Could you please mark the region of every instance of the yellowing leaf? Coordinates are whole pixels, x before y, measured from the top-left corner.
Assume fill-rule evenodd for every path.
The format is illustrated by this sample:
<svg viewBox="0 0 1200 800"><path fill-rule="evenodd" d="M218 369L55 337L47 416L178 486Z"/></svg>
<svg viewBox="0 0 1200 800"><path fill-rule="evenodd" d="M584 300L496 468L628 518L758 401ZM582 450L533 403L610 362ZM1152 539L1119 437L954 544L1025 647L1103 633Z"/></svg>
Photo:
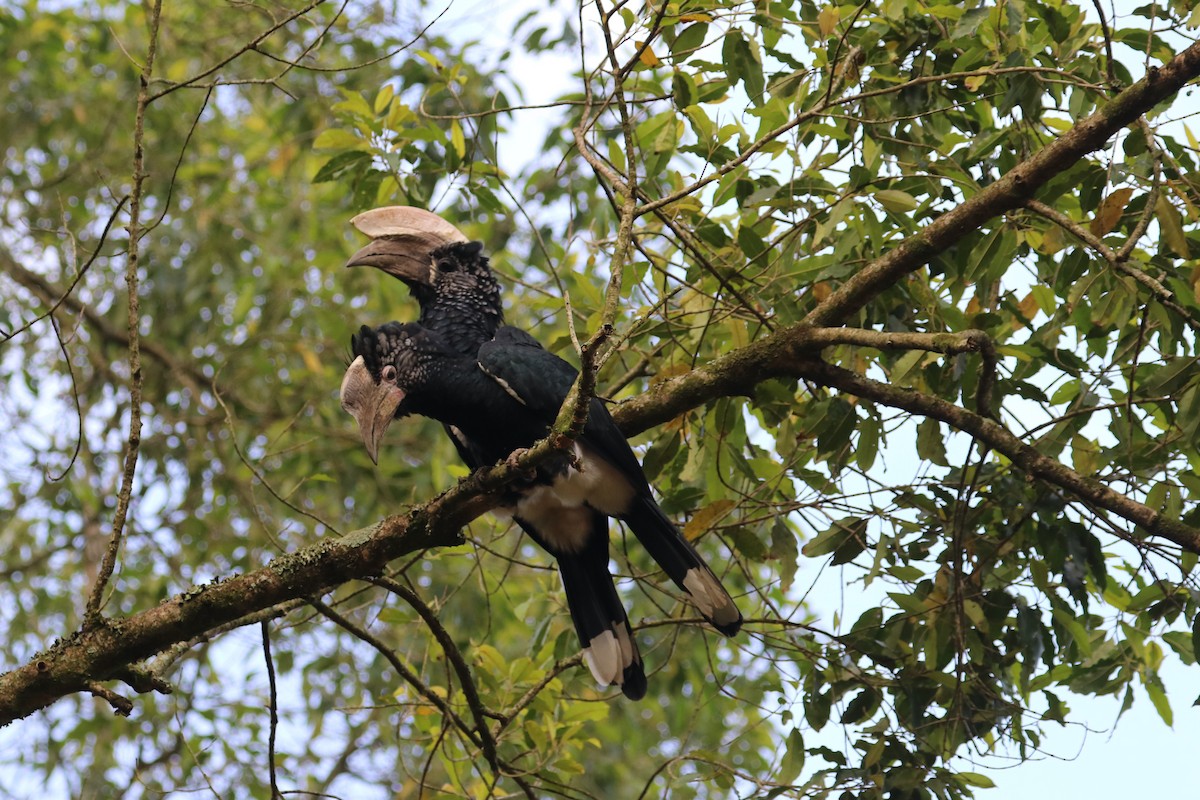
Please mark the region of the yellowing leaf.
<svg viewBox="0 0 1200 800"><path fill-rule="evenodd" d="M391 106L386 119L385 126L394 131L399 131L405 123L415 118L415 113L406 105L399 102L395 102Z"/></svg>
<svg viewBox="0 0 1200 800"><path fill-rule="evenodd" d="M1056 253L1064 247L1066 243L1066 238L1063 230L1056 225L1052 225L1045 233L1042 240L1040 251L1048 255L1052 255Z"/></svg>
<svg viewBox="0 0 1200 800"><path fill-rule="evenodd" d="M1024 327L1027 321L1031 321L1035 316L1039 310L1039 304L1037 298L1032 291L1024 299L1019 302L1018 307L1021 317L1013 321L1017 327Z"/></svg>
<svg viewBox="0 0 1200 800"><path fill-rule="evenodd" d="M315 375L323 373L321 361L313 351L301 345L298 349L308 371Z"/></svg>
<svg viewBox="0 0 1200 800"><path fill-rule="evenodd" d="M653 52L652 47L646 46L640 53L639 59L644 66L651 67L656 67L661 65L661 61ZM640 41L635 41L636 48L642 48L644 43Z"/></svg>
<svg viewBox="0 0 1200 800"><path fill-rule="evenodd" d="M680 22L703 22L707 23L713 21L714 17L705 13L688 13L680 16Z"/></svg>
<svg viewBox="0 0 1200 800"><path fill-rule="evenodd" d="M1071 446L1072 463L1076 470L1087 476L1095 475L1101 467L1098 448L1094 443L1079 435L1072 437Z"/></svg>
<svg viewBox="0 0 1200 800"><path fill-rule="evenodd" d="M356 92L350 92L348 91L343 94L345 99L333 106L333 110L337 113L347 113L355 115L364 119L370 119L374 117L374 112L372 108L361 95Z"/></svg>
<svg viewBox="0 0 1200 800"><path fill-rule="evenodd" d="M965 79L964 84L969 91L976 91L985 83L987 76L985 75L977 75Z"/></svg>
<svg viewBox="0 0 1200 800"><path fill-rule="evenodd" d="M1103 236L1113 229L1120 219L1133 192L1133 188L1122 188L1111 193L1101 202L1089 227L1090 231L1097 236Z"/></svg>
<svg viewBox="0 0 1200 800"><path fill-rule="evenodd" d="M750 336L746 321L739 319L735 319L730 322L729 328L731 340L734 347L739 348L746 346L750 341Z"/></svg>
<svg viewBox="0 0 1200 800"><path fill-rule="evenodd" d="M722 517L736 505L736 501L726 498L715 501L698 511L686 524L683 532L686 539L693 540L706 530L716 521Z"/></svg>
<svg viewBox="0 0 1200 800"><path fill-rule="evenodd" d="M993 780L989 777L980 773L968 772L959 772L958 777L964 781L967 785L983 788L993 788L995 785Z"/></svg>
<svg viewBox="0 0 1200 800"><path fill-rule="evenodd" d="M1073 122L1068 120L1048 116L1043 118L1042 122L1052 129L1060 133L1064 133L1073 127Z"/></svg>
<svg viewBox="0 0 1200 800"><path fill-rule="evenodd" d="M348 131L340 128L331 128L323 131L316 139L313 144L314 149L321 150L357 150L366 149L366 143Z"/></svg>
<svg viewBox="0 0 1200 800"><path fill-rule="evenodd" d="M1195 137L1188 126L1184 123L1180 123L1184 130L1186 136L1190 145L1193 150L1200 150L1200 144Z"/></svg>
<svg viewBox="0 0 1200 800"><path fill-rule="evenodd" d="M436 70L440 71L444 68L442 63L436 55L424 50L419 50L415 53Z"/></svg>
<svg viewBox="0 0 1200 800"><path fill-rule="evenodd" d="M451 120L451 143L454 150L460 159L465 155L465 137L461 126L457 120Z"/></svg>
<svg viewBox="0 0 1200 800"><path fill-rule="evenodd" d="M376 115L381 114L388 106L394 95L394 87L390 84L385 84L377 94L374 103L374 111Z"/></svg>
<svg viewBox="0 0 1200 800"><path fill-rule="evenodd" d="M295 142L287 142L279 147L276 151L268 166L268 170L273 177L279 178L283 177L290 165L298 154L299 148Z"/></svg>
<svg viewBox="0 0 1200 800"><path fill-rule="evenodd" d="M837 25L840 20L840 11L838 7L833 5L824 7L818 16L818 26L822 35L828 37L836 30Z"/></svg>

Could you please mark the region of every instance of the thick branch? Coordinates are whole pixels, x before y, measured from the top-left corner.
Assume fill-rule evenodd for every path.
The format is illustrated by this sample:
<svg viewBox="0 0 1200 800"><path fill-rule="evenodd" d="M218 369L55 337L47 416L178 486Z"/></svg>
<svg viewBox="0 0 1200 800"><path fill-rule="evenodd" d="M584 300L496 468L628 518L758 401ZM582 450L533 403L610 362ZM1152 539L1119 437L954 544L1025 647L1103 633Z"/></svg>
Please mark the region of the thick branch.
<svg viewBox="0 0 1200 800"><path fill-rule="evenodd" d="M18 669L0 675L0 726L26 716L66 695L88 689L92 682L112 677L128 666L260 609L320 593L349 580L379 573L388 561L420 549L462 544L461 528L493 505L482 489L487 479L512 471L501 467L483 476L473 477L404 516L390 517L369 528L327 540L279 558L260 570L189 590L143 612L125 618L103 619L96 627L63 640Z"/></svg>
<svg viewBox="0 0 1200 800"><path fill-rule="evenodd" d="M348 580L378 574L388 561L420 549L461 544L461 528L494 505L496 489L558 450L554 442L543 440L515 460L515 466L500 466L481 472L404 516L392 516L375 525L279 558L263 569L186 592L142 613L108 622L56 645L23 667L0 676L0 725L22 718L68 694L89 689L95 681L119 676L125 667L261 609L319 593ZM976 436L1032 474L1061 486L1087 502L1111 511L1190 550L1200 552L1200 531L1166 518L1041 454L994 422L945 401L874 382L814 359L821 347L850 342L876 347L887 346L891 333L815 330L794 326L663 384L663 388L620 405L614 415L627 435L644 430L716 398L748 394L757 383L775 377L804 378L943 421ZM946 335L933 347L939 335L918 337L904 345L947 352L969 352L982 347L973 332Z"/></svg>
<svg viewBox="0 0 1200 800"><path fill-rule="evenodd" d="M496 491L560 450L555 436L540 441L509 463L481 471L405 515L389 517L376 524L275 559L268 566L250 573L189 590L143 612L122 618L101 618L96 626L59 642L22 667L0 675L0 726L24 717L69 694L88 689L91 683L128 674L128 667L182 642L204 637L206 633L237 620L255 619L247 615L301 598L309 598L352 579L378 575L389 561L417 550L462 544L461 528L496 505Z"/></svg>

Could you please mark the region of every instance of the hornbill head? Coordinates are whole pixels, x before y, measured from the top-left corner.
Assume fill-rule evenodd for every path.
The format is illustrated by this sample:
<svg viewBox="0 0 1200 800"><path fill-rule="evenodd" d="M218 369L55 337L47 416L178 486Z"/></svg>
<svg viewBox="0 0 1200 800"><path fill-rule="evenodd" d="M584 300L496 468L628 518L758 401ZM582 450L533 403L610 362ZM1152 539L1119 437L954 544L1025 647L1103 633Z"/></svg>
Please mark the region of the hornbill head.
<svg viewBox="0 0 1200 800"><path fill-rule="evenodd" d="M355 418L366 449L372 461L377 464L379 446L384 434L393 420L408 413L406 399L421 392L435 354L444 350L435 336L418 324L390 322L374 330L364 325L357 334L352 335L351 344L354 357L344 376L340 391L341 407Z"/></svg>
<svg viewBox="0 0 1200 800"><path fill-rule="evenodd" d="M372 239L370 243L356 252L346 263L346 267L365 266L375 267L402 280L412 288L433 286L436 278L436 261L433 256L434 252L449 245L468 243L467 237L453 225L432 212L409 206L390 206L370 210L359 214L351 219L351 224Z"/></svg>
<svg viewBox="0 0 1200 800"><path fill-rule="evenodd" d="M435 214L417 208L394 206L367 211L351 219L356 228L372 238L372 242L351 257L346 266L373 266L398 278L407 284L421 308L419 321L426 328L442 336L452 349L463 355L472 355L480 344L491 339L503 322L500 286L490 267L481 242L470 242L458 229Z"/></svg>

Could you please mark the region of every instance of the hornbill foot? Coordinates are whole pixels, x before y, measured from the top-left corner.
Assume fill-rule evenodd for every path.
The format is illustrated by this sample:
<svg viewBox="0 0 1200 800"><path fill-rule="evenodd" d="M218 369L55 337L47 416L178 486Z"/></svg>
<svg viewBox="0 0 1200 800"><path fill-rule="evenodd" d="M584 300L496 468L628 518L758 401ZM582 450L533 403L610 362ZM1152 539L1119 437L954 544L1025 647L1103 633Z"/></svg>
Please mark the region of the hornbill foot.
<svg viewBox="0 0 1200 800"><path fill-rule="evenodd" d="M506 459L505 464L517 473L523 479L527 481L532 481L536 476L536 470L532 469L523 469L518 462L529 453L529 448L518 448L511 453Z"/></svg>

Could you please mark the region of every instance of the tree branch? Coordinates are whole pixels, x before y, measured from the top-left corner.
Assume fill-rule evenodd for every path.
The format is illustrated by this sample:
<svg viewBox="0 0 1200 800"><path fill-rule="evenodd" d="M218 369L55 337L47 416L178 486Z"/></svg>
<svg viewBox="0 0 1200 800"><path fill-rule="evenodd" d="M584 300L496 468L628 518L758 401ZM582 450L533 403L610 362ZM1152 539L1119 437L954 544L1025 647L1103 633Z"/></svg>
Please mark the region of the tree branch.
<svg viewBox="0 0 1200 800"><path fill-rule="evenodd" d="M63 291L48 280L18 263L6 247L0 246L0 270L7 274L18 284L26 289L49 307L63 306L80 315L103 341L124 348L129 346L129 334L113 325L100 314L75 297L70 289ZM141 341L141 351L160 363L198 395L202 387L210 384L210 378L204 375L203 371L191 363L177 360L173 354L153 340Z"/></svg>
<svg viewBox="0 0 1200 800"><path fill-rule="evenodd" d="M1175 295L1160 282L1142 270L1135 267L1128 263L1129 252L1124 247L1120 253L1113 250L1099 237L1094 234L1087 228L1055 209L1039 201L1030 200L1025 203L1027 208L1070 233L1093 250L1113 268L1146 287L1160 304L1179 315L1185 323L1195 331L1200 332L1200 321L1193 318L1191 312L1175 300ZM1140 235L1130 237L1129 243L1133 244ZM1153 208L1148 200L1147 208Z"/></svg>
<svg viewBox="0 0 1200 800"><path fill-rule="evenodd" d="M1166 539L1191 552L1200 553L1200 531L1163 515L1159 511L1114 491L1095 479L1082 475L1056 459L1043 455L1034 446L1024 442L998 423L939 398L872 380L828 363L812 360L798 365L797 372L807 379L885 405L905 410L920 416L939 420L973 436L1008 458L1026 473L1060 487L1080 500L1113 513L1140 526L1149 533Z"/></svg>
<svg viewBox="0 0 1200 800"><path fill-rule="evenodd" d="M905 239L895 248L857 272L808 314L804 322L814 328L842 324L886 287L895 284L906 274L914 271L970 233L977 230L988 220L1024 205L1038 189L1089 153L1102 147L1109 138L1160 102L1173 95L1200 73L1200 42L1196 42L1161 68L1150 68L1145 77L1105 105L973 197L943 214L916 234Z"/></svg>
<svg viewBox="0 0 1200 800"><path fill-rule="evenodd" d="M91 629L100 623L105 590L114 570L124 533L127 516L132 499L133 483L140 450L142 423L142 377L139 328L141 323L138 268L140 263L142 222L140 217L143 187L147 174L145 170L144 125L146 110L150 102L149 85L155 62L161 18L162 0L156 0L150 10L150 33L146 59L140 78L133 133L134 150L126 274L128 301L127 335L129 340L130 419L120 488L112 524L110 539L86 604L83 623L83 630Z"/></svg>

